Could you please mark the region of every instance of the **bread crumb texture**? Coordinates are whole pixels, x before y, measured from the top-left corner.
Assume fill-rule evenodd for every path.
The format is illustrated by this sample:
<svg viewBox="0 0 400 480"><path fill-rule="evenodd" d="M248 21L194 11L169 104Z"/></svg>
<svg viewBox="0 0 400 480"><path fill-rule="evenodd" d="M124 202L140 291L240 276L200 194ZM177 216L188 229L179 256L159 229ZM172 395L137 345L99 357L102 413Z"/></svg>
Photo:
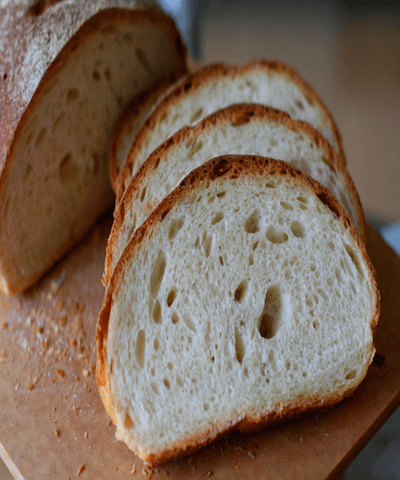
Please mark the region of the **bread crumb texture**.
<svg viewBox="0 0 400 480"><path fill-rule="evenodd" d="M201 173L213 178L198 180L194 188L181 186L181 194L164 202L137 233L117 266L118 272L112 284L112 299L106 336L106 366L110 381L109 387L117 422L117 436L149 463L213 439L219 433L236 425L257 424L291 412L334 403L354 389L364 376L373 356L373 327L377 322L378 299L374 274L358 236L304 181L304 176L287 167L287 174L260 174L250 168L230 168L230 163L211 163L212 167L202 169Z"/></svg>

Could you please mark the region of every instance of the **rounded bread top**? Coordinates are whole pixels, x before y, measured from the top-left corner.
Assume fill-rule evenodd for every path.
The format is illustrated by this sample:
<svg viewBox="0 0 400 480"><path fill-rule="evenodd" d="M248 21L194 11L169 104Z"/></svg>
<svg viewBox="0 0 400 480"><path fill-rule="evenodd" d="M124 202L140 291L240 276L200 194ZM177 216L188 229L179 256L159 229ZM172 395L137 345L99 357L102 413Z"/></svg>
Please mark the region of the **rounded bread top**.
<svg viewBox="0 0 400 480"><path fill-rule="evenodd" d="M19 122L48 69L67 44L84 24L98 14L107 10L124 10L142 12L159 16L161 11L153 0L67 0L0 0L0 168L3 168L8 150L11 144ZM177 39L181 39L172 20L165 16L166 21L170 22L172 29L176 29Z"/></svg>

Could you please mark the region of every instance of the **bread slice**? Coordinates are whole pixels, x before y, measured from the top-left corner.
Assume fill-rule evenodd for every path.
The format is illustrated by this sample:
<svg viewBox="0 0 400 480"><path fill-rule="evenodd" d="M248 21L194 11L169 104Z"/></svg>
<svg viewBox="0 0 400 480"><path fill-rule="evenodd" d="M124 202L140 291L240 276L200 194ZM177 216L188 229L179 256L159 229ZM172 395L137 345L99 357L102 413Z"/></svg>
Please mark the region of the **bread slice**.
<svg viewBox="0 0 400 480"><path fill-rule="evenodd" d="M379 317L379 297L374 270L355 228L340 205L324 187L285 162L242 156L224 156L210 161L189 174L181 183L156 209L131 239L118 263L106 293L97 329L97 381L103 402L117 428L117 435L145 462L154 465L188 452L234 429L242 431L263 427L296 414L334 405L355 390L364 377L374 354L373 333Z"/></svg>
<svg viewBox="0 0 400 480"><path fill-rule="evenodd" d="M134 230L142 224L158 203L174 189L182 178L194 169L213 157L229 153L268 156L290 162L292 166L299 168L327 187L342 204L358 230L363 240L365 239L365 219L358 195L347 171L324 138L308 124L290 119L289 115L271 108L254 104L236 104L214 113L195 126L185 127L176 133L154 151L140 168L115 208L113 225L109 239L106 258L104 279L107 284L117 262Z"/></svg>
<svg viewBox="0 0 400 480"><path fill-rule="evenodd" d="M338 130L331 116L315 92L291 67L279 62L261 60L248 63L241 66L227 66L220 64L204 67L185 79L159 103L139 132L130 150L126 163L121 172L120 184L118 188L118 198L121 198L123 191L129 184L132 177L155 148L183 126L194 124L214 112L229 105L237 103L257 103L267 105L289 113L292 118L308 122L324 136L345 164L341 140Z"/></svg>
<svg viewBox="0 0 400 480"><path fill-rule="evenodd" d="M174 73L178 76L186 72L186 52L174 23L150 1L102 0L56 2L26 1L6 2L0 12L0 55L1 59L0 107L0 287L5 293L14 294L26 289L83 236L99 215L112 205L114 198L109 182L108 159L112 129L128 101L158 78Z"/></svg>
<svg viewBox="0 0 400 480"><path fill-rule="evenodd" d="M114 192L117 192L118 176L128 154L130 148L137 133L154 106L165 91L178 80L173 73L170 77L160 77L157 81L131 100L125 108L114 129L112 137L110 153L110 179Z"/></svg>

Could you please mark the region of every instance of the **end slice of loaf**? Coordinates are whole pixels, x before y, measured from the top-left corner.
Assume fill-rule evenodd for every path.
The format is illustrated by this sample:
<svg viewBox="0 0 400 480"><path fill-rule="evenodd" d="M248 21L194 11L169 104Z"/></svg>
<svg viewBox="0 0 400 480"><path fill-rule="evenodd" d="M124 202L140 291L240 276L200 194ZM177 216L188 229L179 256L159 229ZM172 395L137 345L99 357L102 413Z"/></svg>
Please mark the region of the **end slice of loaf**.
<svg viewBox="0 0 400 480"><path fill-rule="evenodd" d="M267 105L289 113L292 118L308 122L324 136L345 164L345 160L340 135L332 117L316 93L300 76L294 69L280 62L272 61L255 61L239 66L228 66L221 64L206 66L180 82L175 89L165 96L139 131L131 148L121 174L117 198L121 198L123 191L129 184L132 177L155 148L183 126L196 123L217 110L236 103L257 103Z"/></svg>
<svg viewBox="0 0 400 480"><path fill-rule="evenodd" d="M84 1L72 0L68 2L37 2L37 10L29 1L9 3L1 9L0 56L5 59L2 67L7 68L7 76L0 86L0 287L7 295L21 292L31 285L88 231L99 215L112 206L114 199L109 180L108 157L113 126L129 100L160 77L174 73L178 76L186 72L186 52L174 23L150 2L121 0Z"/></svg>
<svg viewBox="0 0 400 480"><path fill-rule="evenodd" d="M233 429L243 431L262 427L295 414L333 405L355 390L364 377L374 354L373 333L379 317L379 297L374 270L355 228L340 205L324 187L288 164L263 158L225 156L212 160L194 171L161 203L131 239L118 263L106 293L97 329L97 381L103 402L117 428L117 435L145 462L153 465L191 451Z"/></svg>
<svg viewBox="0 0 400 480"><path fill-rule="evenodd" d="M365 239L365 219L358 195L349 174L325 139L307 123L293 120L286 114L268 107L252 104L236 104L216 112L192 127L185 127L176 133L154 151L140 168L116 206L114 214L114 222L109 239L106 258L104 279L107 283L118 260L135 229L139 227L163 198L167 196L188 173L213 157L231 153L267 156L286 161L308 174L328 188L340 202L354 223L362 238Z"/></svg>

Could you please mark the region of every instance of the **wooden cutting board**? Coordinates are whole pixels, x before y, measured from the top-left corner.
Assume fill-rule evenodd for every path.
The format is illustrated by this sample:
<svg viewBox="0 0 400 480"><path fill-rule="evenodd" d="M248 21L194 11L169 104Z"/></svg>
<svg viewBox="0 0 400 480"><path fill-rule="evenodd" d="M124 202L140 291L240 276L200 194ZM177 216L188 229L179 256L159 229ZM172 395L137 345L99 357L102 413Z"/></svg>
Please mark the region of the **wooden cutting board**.
<svg viewBox="0 0 400 480"><path fill-rule="evenodd" d="M141 461L121 443L115 440L115 429L104 410L97 391L95 376L95 327L104 292L101 280L106 242L112 219L107 217L100 221L79 247L74 250L35 287L25 294L14 298L0 297L0 453L17 478L34 479L86 478L91 479L141 479L149 476L155 479L299 479L323 479L337 476L351 461L400 403L400 260L372 228L368 226L368 249L376 269L382 296L382 314L376 334L377 355L364 381L353 396L325 415L315 416L250 435L234 434L201 450L192 456L175 461L149 472L144 471Z"/></svg>

